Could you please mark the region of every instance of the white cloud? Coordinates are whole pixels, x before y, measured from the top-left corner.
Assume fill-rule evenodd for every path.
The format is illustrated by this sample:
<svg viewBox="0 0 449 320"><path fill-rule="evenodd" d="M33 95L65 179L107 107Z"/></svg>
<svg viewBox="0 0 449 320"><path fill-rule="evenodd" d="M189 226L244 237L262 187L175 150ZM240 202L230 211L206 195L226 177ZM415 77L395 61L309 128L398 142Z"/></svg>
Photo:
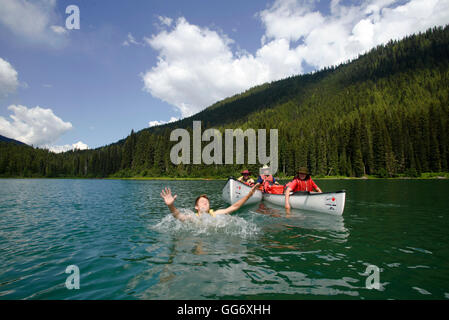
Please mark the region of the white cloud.
<svg viewBox="0 0 449 320"><path fill-rule="evenodd" d="M11 105L7 108L14 113L9 116L13 121L9 121L3 117L0 117L0 134L23 142L27 144L38 146L52 143L58 139L63 134L72 128L72 124L69 122L65 122L54 114L51 109L45 109L38 106L31 108L20 105Z"/></svg>
<svg viewBox="0 0 449 320"><path fill-rule="evenodd" d="M67 29L61 26L53 25L50 27L52 30L52 31L58 34L65 34L67 31Z"/></svg>
<svg viewBox="0 0 449 320"><path fill-rule="evenodd" d="M180 18L172 30L165 30L154 36L145 40L151 47L159 52L159 60L156 66L142 75L144 83L144 89L156 97L176 106L181 112L183 117L188 116L221 99L232 94L246 89L251 86L283 77L286 71L291 72L301 72L300 66L293 61L288 51L288 41L276 41L258 51L256 56L244 53L235 56L229 46L234 42L226 36L206 28L202 28L188 23L184 18ZM279 52L279 47L285 50Z"/></svg>
<svg viewBox="0 0 449 320"><path fill-rule="evenodd" d="M18 76L17 72L9 62L1 58L0 59L0 98L5 97L9 94L14 93L19 85Z"/></svg>
<svg viewBox="0 0 449 320"><path fill-rule="evenodd" d="M373 0L364 2L360 5L344 5L335 0L330 3L331 14L325 17L311 5L300 1L290 0L277 0L273 6L261 12L260 17L266 28L266 32L263 40L287 39L293 42L299 40L299 44L292 49L301 60L317 68L338 64L369 50L375 46L385 43L392 39L400 39L408 35L422 31L437 25L443 25L449 22L449 0L411 0L401 5L404 1L384 0Z"/></svg>
<svg viewBox="0 0 449 320"><path fill-rule="evenodd" d="M84 150L88 149L88 145L84 143L81 141L78 142L74 144L58 145L44 145L40 147L46 149L47 149L52 152L56 153L60 153L65 152L71 150Z"/></svg>
<svg viewBox="0 0 449 320"><path fill-rule="evenodd" d="M131 33L128 33L127 38L122 44L124 46L130 46L131 44L141 46L145 45L146 44L142 42L138 42Z"/></svg>
<svg viewBox="0 0 449 320"><path fill-rule="evenodd" d="M58 15L55 10L56 8L56 0L0 0L0 23L10 30L13 34L31 43L45 43L54 46L58 46L64 43L65 39L63 35L67 32L62 32L62 27L57 26L58 22L63 19L58 19Z"/></svg>
<svg viewBox="0 0 449 320"><path fill-rule="evenodd" d="M144 41L159 53L157 65L142 74L144 89L156 97L177 107L184 117L195 113L217 101L262 83L280 79L303 72L302 65L305 63L317 69L327 66L335 65L355 57L377 45L415 33L437 25L443 25L449 22L449 0L411 0L405 3L391 0L373 0L364 2L360 5L345 5L336 0L330 2L330 15L325 15L314 8L314 1L276 0L273 5L257 14L266 29L261 39L261 46L255 54L232 51L233 40L218 32L188 23L185 18L179 18L173 25L167 21L163 30ZM160 22L165 18L159 17Z"/></svg>
<svg viewBox="0 0 449 320"><path fill-rule="evenodd" d="M178 121L179 119L175 117L171 117L169 121L157 121L159 120L151 121L149 123L149 127L157 126L160 125L173 122Z"/></svg>
<svg viewBox="0 0 449 320"><path fill-rule="evenodd" d="M166 26L170 26L172 23L173 21L174 20L168 17L163 16L159 16L158 18L161 24L165 25Z"/></svg>
<svg viewBox="0 0 449 320"><path fill-rule="evenodd" d="M314 29L320 27L324 22L324 18L319 11L313 12L310 4L306 3L299 4L294 0L286 0L284 1L276 1L272 6L272 7L263 11L258 14L264 24L266 29L264 37L262 39L262 44L265 44L266 38L284 38L290 41L296 41L310 32Z"/></svg>

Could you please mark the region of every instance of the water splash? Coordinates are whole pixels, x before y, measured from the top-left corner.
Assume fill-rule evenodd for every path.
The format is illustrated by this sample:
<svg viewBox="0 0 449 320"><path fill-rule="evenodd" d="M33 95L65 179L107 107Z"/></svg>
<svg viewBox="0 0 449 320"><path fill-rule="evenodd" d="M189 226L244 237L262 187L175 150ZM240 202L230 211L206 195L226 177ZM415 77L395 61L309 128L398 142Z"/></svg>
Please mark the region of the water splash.
<svg viewBox="0 0 449 320"><path fill-rule="evenodd" d="M171 214L166 216L158 223L150 228L156 231L161 232L179 233L186 232L197 235L203 235L222 234L242 237L243 238L251 238L260 233L261 229L254 223L237 216L225 215L218 215L214 217L208 214L196 215L193 211L186 209L180 209L181 213L190 216L189 220L182 222L172 216Z"/></svg>

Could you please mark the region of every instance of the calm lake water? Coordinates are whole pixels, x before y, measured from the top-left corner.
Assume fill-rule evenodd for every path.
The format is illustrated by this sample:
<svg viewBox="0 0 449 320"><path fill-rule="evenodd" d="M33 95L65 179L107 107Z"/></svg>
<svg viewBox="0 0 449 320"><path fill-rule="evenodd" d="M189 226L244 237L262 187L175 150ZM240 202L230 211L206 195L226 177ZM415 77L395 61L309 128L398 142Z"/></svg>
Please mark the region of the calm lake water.
<svg viewBox="0 0 449 320"><path fill-rule="evenodd" d="M346 208L342 217L319 213L292 211L292 217L286 218L283 208L267 204L246 206L230 216L214 218L207 216L195 222L181 223L173 219L159 194L163 186L170 186L177 195L176 207L192 211L194 199L201 193L209 194L213 208L226 207L220 195L226 181L160 181L1 179L0 184L0 299L449 299L449 180L350 180L316 181L324 191L347 190ZM77 265L80 271L80 290L68 290L65 286L68 265ZM366 288L366 270L370 264L379 267L380 290Z"/></svg>

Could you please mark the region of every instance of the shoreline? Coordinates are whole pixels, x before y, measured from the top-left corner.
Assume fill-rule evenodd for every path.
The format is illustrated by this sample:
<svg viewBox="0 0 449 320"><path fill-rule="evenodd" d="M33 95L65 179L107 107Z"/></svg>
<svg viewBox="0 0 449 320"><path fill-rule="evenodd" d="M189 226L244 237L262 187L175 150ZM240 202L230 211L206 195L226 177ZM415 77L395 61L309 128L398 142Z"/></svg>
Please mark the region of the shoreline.
<svg viewBox="0 0 449 320"><path fill-rule="evenodd" d="M0 179L76 179L99 180L124 180L155 181L159 180L164 181L224 181L228 179L223 177L143 177L139 176L131 177L22 177L0 177ZM404 176L383 178L372 176L355 177L335 176L312 176L313 179L318 181L323 180L445 180L449 179L449 173L440 172L438 173L424 173L419 177L408 177ZM289 181L293 179L293 175L292 177L276 177L277 180L285 180Z"/></svg>

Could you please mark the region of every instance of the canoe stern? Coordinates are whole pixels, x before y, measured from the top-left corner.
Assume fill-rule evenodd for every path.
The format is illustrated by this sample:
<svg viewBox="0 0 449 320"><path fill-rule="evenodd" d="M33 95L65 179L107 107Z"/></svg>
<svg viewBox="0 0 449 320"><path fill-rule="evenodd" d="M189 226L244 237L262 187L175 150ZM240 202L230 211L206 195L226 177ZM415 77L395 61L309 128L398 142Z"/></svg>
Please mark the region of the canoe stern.
<svg viewBox="0 0 449 320"><path fill-rule="evenodd" d="M239 200L247 195L251 191L251 187L245 184L234 179L229 178L222 192L222 196L223 200L230 204L233 204ZM253 196L246 201L245 204L252 204L260 202L262 199L262 195L261 191L257 190L256 191Z"/></svg>

